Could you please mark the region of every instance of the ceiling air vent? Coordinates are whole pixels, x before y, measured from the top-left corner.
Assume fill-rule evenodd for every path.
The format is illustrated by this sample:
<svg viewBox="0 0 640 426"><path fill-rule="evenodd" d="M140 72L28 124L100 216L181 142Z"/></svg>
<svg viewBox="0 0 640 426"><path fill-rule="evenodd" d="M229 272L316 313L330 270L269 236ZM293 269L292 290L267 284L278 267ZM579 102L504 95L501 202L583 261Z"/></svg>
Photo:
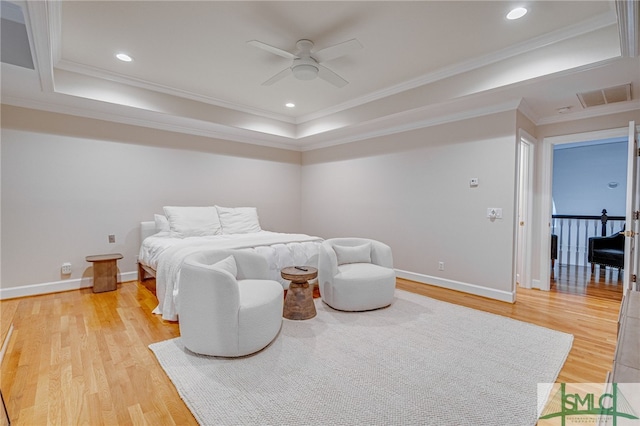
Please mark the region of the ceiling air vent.
<svg viewBox="0 0 640 426"><path fill-rule="evenodd" d="M622 85L594 91L579 93L577 95L583 107L586 108L608 104L619 102L630 101L631 99L631 84Z"/></svg>

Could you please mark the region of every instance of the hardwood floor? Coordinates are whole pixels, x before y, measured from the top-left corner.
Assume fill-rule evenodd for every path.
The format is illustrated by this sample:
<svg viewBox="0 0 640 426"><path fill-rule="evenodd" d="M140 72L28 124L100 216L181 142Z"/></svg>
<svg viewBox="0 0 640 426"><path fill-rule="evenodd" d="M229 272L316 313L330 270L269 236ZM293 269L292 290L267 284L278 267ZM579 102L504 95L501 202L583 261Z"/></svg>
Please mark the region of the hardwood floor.
<svg viewBox="0 0 640 426"><path fill-rule="evenodd" d="M574 335L574 342L569 355L558 377L557 382L576 383L600 383L605 381L607 373L611 369L617 336L617 321L620 303L610 299L579 295L519 288L516 297L516 303L511 304L399 279L397 287L437 299L535 324Z"/></svg>
<svg viewBox="0 0 640 426"><path fill-rule="evenodd" d="M94 294L90 288L76 291L19 299L14 321L14 330L3 364L0 384L12 422L16 425L135 424L164 425L178 424L182 425L197 424L147 346L152 343L180 335L177 323L164 322L150 312L158 302L150 291L136 282L119 284L117 291ZM6 302L0 302L1 309Z"/></svg>
<svg viewBox="0 0 640 426"><path fill-rule="evenodd" d="M147 346L151 343L179 336L178 324L164 321L150 313L157 302L152 292L137 282L118 284L118 291L95 294L89 289L0 302L3 323L5 309L15 309L13 320L15 328L2 365L0 383L13 424L18 425L122 424L185 425L197 424ZM575 338L571 352L558 378L559 382L603 382L611 366L616 339L619 302L608 298L519 289L516 304L510 304L399 279L398 288L446 301L540 325L573 334Z"/></svg>
<svg viewBox="0 0 640 426"><path fill-rule="evenodd" d="M591 272L590 266L562 265L556 265L551 280L551 290L553 291L611 299L620 302L622 299L623 271L619 271L615 268L607 268L596 266L595 271Z"/></svg>

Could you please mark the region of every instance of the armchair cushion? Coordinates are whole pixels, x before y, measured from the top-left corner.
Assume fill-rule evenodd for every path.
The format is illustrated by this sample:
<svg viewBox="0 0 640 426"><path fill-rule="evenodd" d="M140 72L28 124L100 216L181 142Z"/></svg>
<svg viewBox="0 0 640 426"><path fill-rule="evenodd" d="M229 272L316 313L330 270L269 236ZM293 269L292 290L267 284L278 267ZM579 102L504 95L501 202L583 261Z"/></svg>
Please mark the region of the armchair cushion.
<svg viewBox="0 0 640 426"><path fill-rule="evenodd" d="M333 248L336 253L338 265L357 263L371 263L371 243L365 243L365 244L354 246L348 246L334 245Z"/></svg>
<svg viewBox="0 0 640 426"><path fill-rule="evenodd" d="M230 255L224 259L217 262L210 267L224 271L229 272L235 279L238 274L237 265L235 259L232 255Z"/></svg>
<svg viewBox="0 0 640 426"><path fill-rule="evenodd" d="M339 272L334 279L332 308L348 311L363 311L388 306L394 298L395 288L395 270L370 263L355 263L353 264L346 264L339 267Z"/></svg>
<svg viewBox="0 0 640 426"><path fill-rule="evenodd" d="M601 237L590 237L588 243L588 261L592 264L599 264L619 268L624 268L624 256L625 236L619 232L613 235Z"/></svg>

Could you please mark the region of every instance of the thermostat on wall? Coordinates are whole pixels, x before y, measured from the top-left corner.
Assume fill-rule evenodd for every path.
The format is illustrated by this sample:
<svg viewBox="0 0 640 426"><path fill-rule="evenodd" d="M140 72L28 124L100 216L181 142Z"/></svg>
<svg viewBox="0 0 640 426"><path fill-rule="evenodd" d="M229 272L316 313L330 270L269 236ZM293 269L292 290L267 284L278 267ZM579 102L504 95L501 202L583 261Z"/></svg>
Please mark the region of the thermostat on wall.
<svg viewBox="0 0 640 426"><path fill-rule="evenodd" d="M471 178L469 182L470 187L477 187L479 185L479 181L478 178Z"/></svg>

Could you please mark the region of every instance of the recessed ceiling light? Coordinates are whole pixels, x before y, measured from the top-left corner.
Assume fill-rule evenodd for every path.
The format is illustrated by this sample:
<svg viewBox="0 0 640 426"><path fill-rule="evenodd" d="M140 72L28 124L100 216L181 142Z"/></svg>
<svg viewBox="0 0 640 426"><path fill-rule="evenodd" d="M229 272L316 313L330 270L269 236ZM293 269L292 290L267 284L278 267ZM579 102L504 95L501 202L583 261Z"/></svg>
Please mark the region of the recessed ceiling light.
<svg viewBox="0 0 640 426"><path fill-rule="evenodd" d="M117 55L116 53L116 58L124 62L129 62L133 61L133 58L127 54L125 53L118 53Z"/></svg>
<svg viewBox="0 0 640 426"><path fill-rule="evenodd" d="M284 105L288 108L294 108L295 106L295 104L291 102L289 102Z"/></svg>
<svg viewBox="0 0 640 426"><path fill-rule="evenodd" d="M526 8L522 7L518 7L513 9L506 15L506 18L510 20L514 20L518 19L522 17L528 12Z"/></svg>

